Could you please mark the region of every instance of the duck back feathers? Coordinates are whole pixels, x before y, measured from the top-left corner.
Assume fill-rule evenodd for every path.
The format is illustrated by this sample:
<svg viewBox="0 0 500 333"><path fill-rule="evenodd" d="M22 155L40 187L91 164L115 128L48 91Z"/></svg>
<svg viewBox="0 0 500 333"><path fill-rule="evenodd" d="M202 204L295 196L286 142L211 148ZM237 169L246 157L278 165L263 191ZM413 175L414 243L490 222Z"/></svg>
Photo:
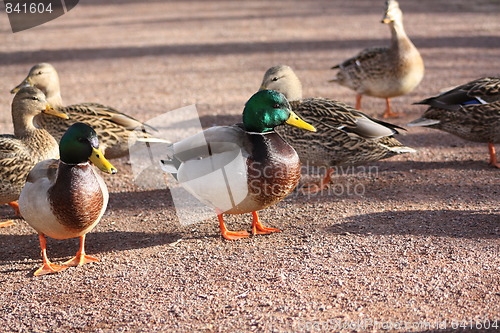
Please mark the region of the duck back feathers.
<svg viewBox="0 0 500 333"><path fill-rule="evenodd" d="M429 105L429 107L424 113L422 117L408 124L408 126L424 126L439 129L458 136L469 141L495 143L500 143L500 78L496 77L485 77L467 83L454 88L439 95L431 97L415 104L420 104Z"/></svg>
<svg viewBox="0 0 500 333"><path fill-rule="evenodd" d="M389 47L374 47L365 49L354 56L331 68L338 70L335 78L331 80L349 88L361 95L366 95L383 98L390 98L405 94L413 90L421 81L424 75L424 63L419 51L408 37L403 26L402 13L396 0L387 1L385 16L382 22L389 25L391 33L391 42Z"/></svg>
<svg viewBox="0 0 500 333"><path fill-rule="evenodd" d="M404 153L416 152L415 150L401 144L393 135L401 132L405 129L395 125L375 119L341 102L323 98L309 98L301 101L291 102L292 107L297 114L317 129L318 133L303 133L292 127L283 127L275 129L282 137L294 147L303 163L308 165L329 167L355 165L376 161Z"/></svg>

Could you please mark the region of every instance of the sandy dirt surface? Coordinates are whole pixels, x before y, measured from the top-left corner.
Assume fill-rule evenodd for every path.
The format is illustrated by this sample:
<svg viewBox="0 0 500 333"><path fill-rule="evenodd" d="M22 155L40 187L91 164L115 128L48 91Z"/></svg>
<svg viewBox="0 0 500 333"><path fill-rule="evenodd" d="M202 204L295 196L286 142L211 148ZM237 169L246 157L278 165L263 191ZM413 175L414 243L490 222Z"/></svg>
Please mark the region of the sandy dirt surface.
<svg viewBox="0 0 500 333"><path fill-rule="evenodd" d="M100 258L100 262L70 269L59 274L34 278L33 271L41 264L38 237L22 219L13 227L0 229L0 330L16 332L107 332L194 331L205 332L383 331L387 329L417 331L500 323L500 171L487 165L487 145L469 142L435 130L414 127L398 139L419 152L348 170L335 178L329 192L309 197L295 193L274 207L260 212L263 222L284 232L231 242L221 239L216 218L185 226L179 223L169 190L145 190L134 183L131 165L126 158L113 161L120 174L104 177L110 189L110 204L102 221L87 238L87 253ZM388 44L389 28L380 23L384 1L202 1L82 0L74 10L54 21L28 31L12 34L5 13L0 14L0 106L0 133L11 133L9 90L21 81L32 65L44 61L52 63L60 73L63 98L67 104L90 101L111 105L143 121L183 106L196 104L204 126L237 122L247 99L256 91L267 67L282 63L292 66L303 82L305 96L326 96L354 104L354 92L327 82L334 73L328 68L366 47ZM424 58L427 73L421 85L409 95L394 99L393 107L407 115L392 122L403 125L418 117L425 108L411 104L445 88L498 72L500 65L500 2L494 1L401 0L406 29ZM75 254L78 240L48 240L48 254L57 263ZM384 100L366 97L362 109L375 117L383 114ZM233 216L226 218L232 230L248 229L252 216ZM9 206L1 206L0 217L14 217Z"/></svg>

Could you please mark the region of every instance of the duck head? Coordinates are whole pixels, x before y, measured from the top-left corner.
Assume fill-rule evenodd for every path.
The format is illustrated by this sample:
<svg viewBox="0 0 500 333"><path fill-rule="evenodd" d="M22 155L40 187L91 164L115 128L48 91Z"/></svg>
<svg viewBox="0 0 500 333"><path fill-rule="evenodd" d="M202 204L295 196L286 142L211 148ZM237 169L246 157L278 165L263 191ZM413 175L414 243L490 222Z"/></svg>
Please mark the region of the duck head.
<svg viewBox="0 0 500 333"><path fill-rule="evenodd" d="M392 22L401 21L403 15L398 3L396 0L387 0L386 3L386 7L384 15L382 21L381 19L381 23L388 24Z"/></svg>
<svg viewBox="0 0 500 333"><path fill-rule="evenodd" d="M39 89L46 95L48 100L55 104L62 104L62 101L59 103L60 98L60 84L58 74L55 68L51 64L47 63L39 63L31 68L29 72L27 77L18 85L9 92L13 93L17 93L21 88L29 86L37 87Z"/></svg>
<svg viewBox="0 0 500 333"><path fill-rule="evenodd" d="M22 119L28 117L33 117L43 113L65 119L69 118L67 114L55 110L47 101L44 93L40 89L33 87L23 87L17 91L12 102L12 117L14 120L14 124L16 119Z"/></svg>
<svg viewBox="0 0 500 333"><path fill-rule="evenodd" d="M243 122L245 130L252 132L263 133L273 131L276 126L285 124L315 132L316 130L314 127L298 117L291 109L290 105L286 98L282 93L272 90L261 90L253 95L246 103L243 113Z"/></svg>
<svg viewBox="0 0 500 333"><path fill-rule="evenodd" d="M96 132L89 126L83 123L76 123L70 126L61 139L59 146L60 152L60 158L64 163L72 165L91 162L102 171L111 174L115 174L118 170L105 159L104 154L100 151L98 139Z"/></svg>
<svg viewBox="0 0 500 333"><path fill-rule="evenodd" d="M282 93L290 101L297 101L302 99L302 88L301 83L299 79L292 69L292 68L286 65L278 65L270 68L265 72L261 85L260 90L266 90L264 89L274 90Z"/></svg>

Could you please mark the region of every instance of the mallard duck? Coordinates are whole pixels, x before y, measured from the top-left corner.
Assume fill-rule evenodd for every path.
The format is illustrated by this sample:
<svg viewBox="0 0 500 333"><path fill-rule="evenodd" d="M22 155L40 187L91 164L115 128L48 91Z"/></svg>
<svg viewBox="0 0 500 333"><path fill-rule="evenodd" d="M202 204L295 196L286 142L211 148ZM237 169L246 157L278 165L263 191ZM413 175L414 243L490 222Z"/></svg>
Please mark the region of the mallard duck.
<svg viewBox="0 0 500 333"><path fill-rule="evenodd" d="M429 107L424 113L422 117L408 124L408 126L424 126L439 129L455 135L469 141L488 143L490 157L489 164L500 169L500 165L497 161L494 144L500 142L500 77L484 77L459 86L434 97L429 98L414 104L420 104L429 105Z"/></svg>
<svg viewBox="0 0 500 333"><path fill-rule="evenodd" d="M297 152L303 164L328 168L324 179L318 184L310 184L303 189L310 193L318 192L328 186L335 167L361 164L391 157L399 154L415 152L415 150L401 144L393 135L405 129L395 125L375 119L343 103L331 99L321 98L312 98L302 99L302 88L300 80L291 68L285 65L279 65L270 68L266 71L260 89L270 89L278 91L284 94L290 102L292 108L298 115L318 129L318 133L300 133L293 128L288 127L278 128L277 132L288 142L292 145Z"/></svg>
<svg viewBox="0 0 500 333"><path fill-rule="evenodd" d="M281 138L274 130L279 125L286 124L315 132L314 127L301 120L291 109L284 95L273 90L263 90L253 95L246 104L243 113L243 123L231 126L216 126L174 144L168 149L168 159L162 161L162 168L168 172L175 173L179 182L184 188L198 199L216 210L222 235L225 239L232 240L250 236L247 231L227 231L222 214L236 214L253 213L252 234L267 234L281 230L263 226L259 219L258 211L275 204L291 193L300 180L300 161L294 149ZM226 182L214 180L213 174L217 172L223 172Z"/></svg>
<svg viewBox="0 0 500 333"><path fill-rule="evenodd" d="M69 266L77 266L99 260L85 254L85 235L93 229L100 220L106 209L109 197L107 188L103 180L95 171L88 161L93 163L104 172L113 174L117 171L105 158L99 148L98 138L95 131L88 125L81 123L75 123L69 128L60 141L60 160L51 159L40 162L30 172L19 199L19 205L22 216L38 233L42 252L43 264L34 274L35 276L58 272L65 269ZM52 264L46 254L46 236L57 239L80 238L80 247L75 257L60 265Z"/></svg>
<svg viewBox="0 0 500 333"><path fill-rule="evenodd" d="M0 134L0 204L8 204L13 208L19 217L19 210L17 202L29 171L33 168L36 163L49 158L57 158L59 155L57 143L51 135L44 129L35 127L33 123L33 118L41 113L53 116L67 118L66 115L55 110L48 104L42 91L33 87L21 88L13 99L12 106L12 118L14 130L14 135L8 134ZM14 224L13 219L0 223L0 227L4 227Z"/></svg>
<svg viewBox="0 0 500 333"><path fill-rule="evenodd" d="M42 90L45 94L49 103L55 108L69 115L69 120L63 120L40 116L37 120L41 127L45 128L59 141L69 126L76 122L81 122L86 123L95 129L98 134L101 145L101 149L107 158L118 158L128 155L130 145L134 144L139 137L142 141L148 141L157 142L159 139L152 138L147 131L147 125L133 118L110 107L95 103L84 103L64 106L61 97L59 79L58 73L52 65L48 63L39 63L31 68L28 75L18 86L11 90L11 93L15 93L20 87L27 86L34 86Z"/></svg>
<svg viewBox="0 0 500 333"><path fill-rule="evenodd" d="M391 111L390 98L406 94L416 88L424 76L424 64L420 53L405 33L402 12L396 0L387 0L386 9L382 22L389 25L392 37L390 47L377 47L364 49L357 55L344 61L340 64L333 66L332 69L338 69L336 76L331 82L336 82L357 92L356 103L356 108L360 110L362 94L386 99L386 109L383 117L386 118L400 115Z"/></svg>

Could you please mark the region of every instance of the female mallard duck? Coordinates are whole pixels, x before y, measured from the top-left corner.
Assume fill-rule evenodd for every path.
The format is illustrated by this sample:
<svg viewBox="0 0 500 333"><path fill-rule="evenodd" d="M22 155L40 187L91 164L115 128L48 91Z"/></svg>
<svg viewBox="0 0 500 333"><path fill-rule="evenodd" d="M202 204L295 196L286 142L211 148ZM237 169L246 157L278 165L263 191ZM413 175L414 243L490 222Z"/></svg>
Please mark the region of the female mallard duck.
<svg viewBox="0 0 500 333"><path fill-rule="evenodd" d="M88 161L90 161L103 171L112 174L116 173L116 169L106 160L100 150L96 132L88 125L81 123L75 123L69 128L60 141L60 160L49 159L38 163L29 174L19 199L19 205L22 216L38 233L42 252L43 264L34 274L41 275L58 272L65 269L69 266L76 266L91 262L98 260L86 255L84 249L85 235L92 230L101 218L106 208L109 198L107 188L103 180L95 171ZM47 257L45 235L57 239L80 238L80 247L75 257L65 262L63 266L52 264Z"/></svg>
<svg viewBox="0 0 500 333"><path fill-rule="evenodd" d="M273 129L279 125L287 124L311 131L315 131L314 127L306 123L291 111L290 106L284 95L276 91L264 90L253 95L246 104L243 113L243 124L213 127L172 145L167 153L169 160L162 162L162 167L166 172L176 173L178 180L183 187L201 201L216 209L222 235L225 239L232 240L250 236L246 231L227 231L222 214L241 214L251 212L253 216L252 234L266 234L280 230L263 226L260 222L257 211L275 204L291 193L300 180L300 162L295 150L282 139ZM226 182L214 181L212 176L216 171L223 172ZM226 181L231 183L230 189Z"/></svg>
<svg viewBox="0 0 500 333"><path fill-rule="evenodd" d="M133 145L139 136L143 142L150 140L154 142L158 140L153 138L146 132L145 125L139 121L110 107L95 103L84 103L66 106L63 106L63 102L61 97L58 73L52 65L47 63L40 63L32 67L27 77L15 88L10 91L14 93L21 87L29 85L34 86L42 90L47 97L47 101L55 108L69 115L69 120L57 120L47 117L38 117L37 122L44 128L45 128L59 141L62 136L70 125L76 122L82 122L87 124L94 128L97 132L101 143L101 149L107 158L118 158L128 155L129 145Z"/></svg>
<svg viewBox="0 0 500 333"><path fill-rule="evenodd" d="M13 207L19 217L19 210L17 202L27 176L36 163L49 158L57 158L59 154L57 143L51 135L44 129L35 127L33 123L33 118L41 113L59 117L68 118L65 114L58 112L50 107L45 98L44 94L39 89L32 87L26 87L18 91L13 100L12 107L12 116L14 131L14 135L6 134L0 135L0 175L2 180L0 182L0 204L8 204ZM0 223L0 227L5 227L13 224L12 219L4 222Z"/></svg>
<svg viewBox="0 0 500 333"><path fill-rule="evenodd" d="M402 144L392 136L398 133L403 128L373 118L343 103L334 100L322 98L312 98L302 99L302 87L300 81L292 69L285 65L278 65L266 70L260 89L271 89L281 92L286 96L295 112L318 129L318 133L300 133L293 128L286 127L276 130L295 148L303 164L328 167L325 177L319 184L309 184L309 193L313 193L324 189L328 184L336 166L347 166L365 163L387 158L400 154L414 152L416 151Z"/></svg>
<svg viewBox="0 0 500 333"><path fill-rule="evenodd" d="M408 126L424 126L439 129L448 132L464 139L476 142L488 142L490 158L489 164L500 169L500 163L497 162L494 144L500 142L500 77L485 77L464 84L434 97L433 96L415 104L424 104L430 106L424 113L422 117L408 124Z"/></svg>
<svg viewBox="0 0 500 333"><path fill-rule="evenodd" d="M360 110L362 94L386 99L386 109L383 118L398 116L398 113L391 112L390 98L406 94L412 91L422 80L424 73L424 64L419 52L407 36L403 27L402 13L396 0L387 0L386 9L382 23L389 24L392 37L390 47L378 47L365 49L355 56L331 68L339 70L336 76L331 82L336 82L357 92L356 103L356 108Z"/></svg>

